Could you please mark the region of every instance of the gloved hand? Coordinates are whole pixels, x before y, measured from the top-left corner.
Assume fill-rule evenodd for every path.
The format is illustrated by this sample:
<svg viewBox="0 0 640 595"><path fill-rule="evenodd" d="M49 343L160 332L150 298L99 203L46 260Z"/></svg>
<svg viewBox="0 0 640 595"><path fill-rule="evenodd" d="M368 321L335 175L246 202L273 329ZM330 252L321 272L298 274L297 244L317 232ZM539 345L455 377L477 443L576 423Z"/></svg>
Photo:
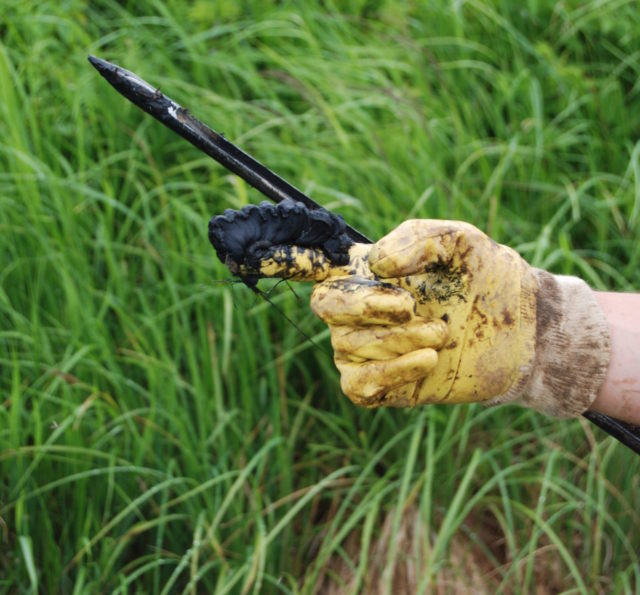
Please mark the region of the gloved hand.
<svg viewBox="0 0 640 595"><path fill-rule="evenodd" d="M311 309L329 325L343 392L357 404L369 407L386 406L411 406L424 403L517 402L557 417L573 417L585 411L596 397L607 370L609 359L608 325L589 287L578 278L553 275L529 266L514 250L496 243L472 225L460 222L433 220L408 220L373 245L353 245L347 266L333 267L321 252L308 248L286 247L260 262L260 275L321 281L312 290Z"/></svg>
<svg viewBox="0 0 640 595"><path fill-rule="evenodd" d="M555 276L529 266L514 250L498 244L468 223L411 219L377 242L368 253L367 266L378 281L364 292L356 288L348 295L355 278L330 279L314 287L310 306L330 326L337 365L341 373L342 390L355 402L367 406L476 402L495 403L516 401L554 416L565 417L578 415L589 407L603 381L609 362L608 326L587 284L574 277ZM437 354L437 363L421 375L412 364L403 368L400 361L388 355L391 346L397 346L396 353L411 354L410 347L397 343L407 324L385 325L372 324L366 316L357 316L357 310L377 311L378 299L387 299L382 281L407 290L415 301L415 311L422 319L448 322L448 338ZM396 372L393 378L385 376L382 360L386 368L393 364ZM366 344L366 355L358 350Z"/></svg>

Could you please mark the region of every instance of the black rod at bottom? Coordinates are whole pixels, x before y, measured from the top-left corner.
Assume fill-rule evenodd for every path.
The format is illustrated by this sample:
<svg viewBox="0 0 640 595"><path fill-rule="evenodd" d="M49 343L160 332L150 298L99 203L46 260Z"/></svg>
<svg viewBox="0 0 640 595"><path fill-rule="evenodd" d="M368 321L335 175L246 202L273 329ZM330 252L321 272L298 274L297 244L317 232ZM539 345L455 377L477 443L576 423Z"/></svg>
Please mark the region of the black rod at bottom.
<svg viewBox="0 0 640 595"><path fill-rule="evenodd" d="M640 426L626 423L606 415L592 411L586 411L583 416L609 434L614 437L620 442L632 450L637 454L640 454Z"/></svg>

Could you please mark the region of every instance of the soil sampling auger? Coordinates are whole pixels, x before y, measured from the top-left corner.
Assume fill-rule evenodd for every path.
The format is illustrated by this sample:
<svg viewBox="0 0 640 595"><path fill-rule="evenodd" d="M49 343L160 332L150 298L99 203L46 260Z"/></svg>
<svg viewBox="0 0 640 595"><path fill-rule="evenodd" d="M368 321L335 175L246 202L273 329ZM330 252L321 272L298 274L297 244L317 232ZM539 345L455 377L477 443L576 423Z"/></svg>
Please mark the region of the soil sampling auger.
<svg viewBox="0 0 640 595"><path fill-rule="evenodd" d="M89 56L89 61L108 82L123 96L244 180L278 205L250 205L239 211L228 210L210 221L209 236L221 260L250 287L254 289L260 274L257 264L263 252L274 244L310 247L320 250L332 265L343 265L350 246L354 243L372 243L367 237L344 222L340 216L333 214L225 138L195 118L191 113L135 74L97 57ZM640 455L640 427L623 422L603 414L587 411L583 416Z"/></svg>

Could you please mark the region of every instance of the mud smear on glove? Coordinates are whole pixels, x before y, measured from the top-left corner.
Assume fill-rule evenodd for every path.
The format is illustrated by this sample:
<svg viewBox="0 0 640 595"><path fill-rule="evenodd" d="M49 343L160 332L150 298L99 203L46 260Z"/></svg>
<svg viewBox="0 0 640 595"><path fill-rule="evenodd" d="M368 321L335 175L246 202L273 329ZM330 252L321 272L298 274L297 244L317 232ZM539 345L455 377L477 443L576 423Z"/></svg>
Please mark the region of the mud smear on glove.
<svg viewBox="0 0 640 595"><path fill-rule="evenodd" d="M240 210L227 209L223 214L212 218L209 224L209 238L220 260L249 287L254 291L258 280L260 264L266 259L276 257L292 267L295 259L295 247L316 249L322 251L332 264L339 266L347 264L349 259L349 249L354 242L346 233L346 224L342 218L323 209L311 210L301 203L286 199L276 205L266 202L256 205L249 205ZM240 267L250 271L255 271L255 275L239 275Z"/></svg>
<svg viewBox="0 0 640 595"><path fill-rule="evenodd" d="M447 263L434 263L424 268L428 278L416 283L414 278L410 276L406 278L406 284L412 288L414 296L419 303L424 304L432 302L443 304L448 302L455 298L462 302L466 302L465 294L466 288L462 270Z"/></svg>

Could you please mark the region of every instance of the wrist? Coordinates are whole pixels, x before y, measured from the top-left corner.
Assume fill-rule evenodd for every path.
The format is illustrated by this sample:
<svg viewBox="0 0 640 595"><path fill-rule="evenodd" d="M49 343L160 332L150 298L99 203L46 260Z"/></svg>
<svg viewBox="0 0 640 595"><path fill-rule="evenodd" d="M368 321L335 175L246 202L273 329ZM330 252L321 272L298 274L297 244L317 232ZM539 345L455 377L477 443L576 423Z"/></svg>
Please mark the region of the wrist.
<svg viewBox="0 0 640 595"><path fill-rule="evenodd" d="M610 416L623 421L640 425L640 316L638 312L638 294L622 293L593 292L607 322L611 339L611 360L602 385L590 409Z"/></svg>

